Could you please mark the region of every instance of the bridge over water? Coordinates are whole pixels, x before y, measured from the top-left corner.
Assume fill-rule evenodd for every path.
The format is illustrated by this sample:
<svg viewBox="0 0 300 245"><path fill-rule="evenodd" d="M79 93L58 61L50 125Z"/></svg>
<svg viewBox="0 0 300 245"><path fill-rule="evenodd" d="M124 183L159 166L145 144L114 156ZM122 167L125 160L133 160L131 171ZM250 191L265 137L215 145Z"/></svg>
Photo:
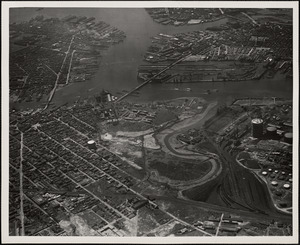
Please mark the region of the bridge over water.
<svg viewBox="0 0 300 245"><path fill-rule="evenodd" d="M191 56L192 55L191 51L190 53L176 61L172 63L168 66L159 72L155 75L148 79L144 82L133 89L125 94L118 98L115 102L118 102L122 100L130 95L141 88L149 83L154 79L160 75L164 72L168 70L185 59Z"/></svg>

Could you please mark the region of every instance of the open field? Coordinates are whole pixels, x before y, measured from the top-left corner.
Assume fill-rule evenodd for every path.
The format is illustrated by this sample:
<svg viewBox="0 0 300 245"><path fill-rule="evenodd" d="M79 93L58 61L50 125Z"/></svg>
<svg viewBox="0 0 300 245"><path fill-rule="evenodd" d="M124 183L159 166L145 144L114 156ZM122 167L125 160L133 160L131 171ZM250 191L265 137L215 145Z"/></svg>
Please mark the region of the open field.
<svg viewBox="0 0 300 245"><path fill-rule="evenodd" d="M207 174L211 170L211 166L210 162L206 161L201 161L185 159L175 157L163 152L159 152L155 151L147 154L149 168L157 171L159 175L164 176L170 179L175 180L187 181L197 179L202 177Z"/></svg>

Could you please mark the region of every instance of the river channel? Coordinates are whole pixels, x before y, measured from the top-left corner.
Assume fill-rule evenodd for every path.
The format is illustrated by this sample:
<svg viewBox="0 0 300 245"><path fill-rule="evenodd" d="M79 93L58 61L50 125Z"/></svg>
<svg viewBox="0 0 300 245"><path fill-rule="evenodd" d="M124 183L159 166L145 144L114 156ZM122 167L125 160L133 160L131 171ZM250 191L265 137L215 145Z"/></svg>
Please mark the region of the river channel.
<svg viewBox="0 0 300 245"><path fill-rule="evenodd" d="M102 89L106 89L114 93L124 90L129 90L138 85L137 76L138 66L143 63L143 57L151 42L150 38L160 33L171 34L200 30L204 30L208 27L221 25L226 23L226 19L204 24L184 26L176 26L164 25L154 22L145 10L140 8L48 8L38 11L34 8L19 8L10 10L10 23L15 22L26 21L37 15L44 15L44 17L56 17L61 18L71 14L79 16L95 17L97 21L104 21L126 33L126 39L122 43L112 46L102 54L101 63L99 69L92 80L87 82L72 84L57 91L52 102L58 104L75 101L80 98L85 98L99 93ZM229 102L238 97L258 96L267 97L273 96L287 98L292 98L292 80L286 80L284 76L279 75L271 79L264 79L256 81L205 83L165 84L150 84L142 88L139 97L128 97L128 100L137 101L152 101L187 96L201 96L208 100L216 100L224 102ZM209 94L205 93L209 89L217 89L218 92ZM189 87L191 91L184 91Z"/></svg>
<svg viewBox="0 0 300 245"><path fill-rule="evenodd" d="M73 15L91 17L95 17L97 21L104 21L126 33L126 39L121 43L111 47L102 54L101 63L99 69L91 81L74 84L69 85L57 91L52 102L56 104L71 103L81 98L89 97L99 93L102 89L106 89L114 93L124 90L130 90L138 85L137 76L138 66L143 63L143 57L151 42L150 38L160 33L171 34L201 30L205 30L207 27L225 24L227 20L223 19L216 22L186 26L176 26L162 25L154 22L145 10L140 8L133 9L133 8L120 9L116 8L48 8L38 11L34 8L19 8L10 10L10 23L15 22L26 21L37 15L43 15L47 18L54 17L62 18L69 15ZM271 79L265 79L252 81L234 82L217 82L174 84L150 84L142 88L139 97L128 97L128 100L137 101L152 101L166 99L172 99L177 97L196 96L202 97L209 101L229 102L239 97L280 97L290 99L292 98L292 79L287 80L283 75L278 75ZM219 92L209 94L205 93L209 89L214 89ZM191 91L184 91L189 87Z"/></svg>

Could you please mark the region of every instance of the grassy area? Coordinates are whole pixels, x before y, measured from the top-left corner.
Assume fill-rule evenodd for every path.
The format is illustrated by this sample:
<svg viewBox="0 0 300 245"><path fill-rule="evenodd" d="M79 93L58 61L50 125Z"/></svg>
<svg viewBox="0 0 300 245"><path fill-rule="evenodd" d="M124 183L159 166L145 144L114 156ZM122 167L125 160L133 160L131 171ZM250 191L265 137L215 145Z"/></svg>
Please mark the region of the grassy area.
<svg viewBox="0 0 300 245"><path fill-rule="evenodd" d="M211 142L205 141L200 143L199 143L195 146L195 150L200 152L201 151L206 151L211 153L218 154L218 153L214 146L209 143Z"/></svg>
<svg viewBox="0 0 300 245"><path fill-rule="evenodd" d="M203 163L205 164L192 164L186 161L182 161L181 163L176 163L174 162L165 163L161 161L158 161L151 164L151 168L158 170L159 174L167 177L173 180L182 180L186 181L202 177L204 174L208 172L209 168L209 164Z"/></svg>
<svg viewBox="0 0 300 245"><path fill-rule="evenodd" d="M170 111L165 109L162 109L157 111L157 114L153 122L155 125L159 125L168 121L170 121L176 118L177 117L174 113Z"/></svg>
<svg viewBox="0 0 300 245"><path fill-rule="evenodd" d="M164 176L170 179L175 180L187 181L195 179L200 178L206 174L210 170L211 166L208 161L204 162L199 162L195 160L185 159L178 158L167 154L163 152L155 151L156 153L148 155L148 161L150 169L156 170L160 174L158 175Z"/></svg>

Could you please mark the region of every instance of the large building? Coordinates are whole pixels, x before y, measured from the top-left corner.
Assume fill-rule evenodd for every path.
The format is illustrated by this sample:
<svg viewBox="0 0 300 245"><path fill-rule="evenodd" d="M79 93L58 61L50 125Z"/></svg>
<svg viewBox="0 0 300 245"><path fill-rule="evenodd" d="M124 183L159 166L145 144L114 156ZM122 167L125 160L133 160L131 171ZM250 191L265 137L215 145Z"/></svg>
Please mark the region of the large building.
<svg viewBox="0 0 300 245"><path fill-rule="evenodd" d="M277 133L277 129L274 127L267 127L266 132L266 136L270 139L274 139L276 137Z"/></svg>
<svg viewBox="0 0 300 245"><path fill-rule="evenodd" d="M263 120L259 118L256 118L252 120L252 137L257 138L261 138L263 135Z"/></svg>
<svg viewBox="0 0 300 245"><path fill-rule="evenodd" d="M292 144L293 138L293 137L292 133L288 132L289 133L285 133L284 136L284 141L287 143Z"/></svg>
<svg viewBox="0 0 300 245"><path fill-rule="evenodd" d="M88 148L92 150L96 150L97 149L96 144L97 143L93 140L91 140L87 142L88 146Z"/></svg>

